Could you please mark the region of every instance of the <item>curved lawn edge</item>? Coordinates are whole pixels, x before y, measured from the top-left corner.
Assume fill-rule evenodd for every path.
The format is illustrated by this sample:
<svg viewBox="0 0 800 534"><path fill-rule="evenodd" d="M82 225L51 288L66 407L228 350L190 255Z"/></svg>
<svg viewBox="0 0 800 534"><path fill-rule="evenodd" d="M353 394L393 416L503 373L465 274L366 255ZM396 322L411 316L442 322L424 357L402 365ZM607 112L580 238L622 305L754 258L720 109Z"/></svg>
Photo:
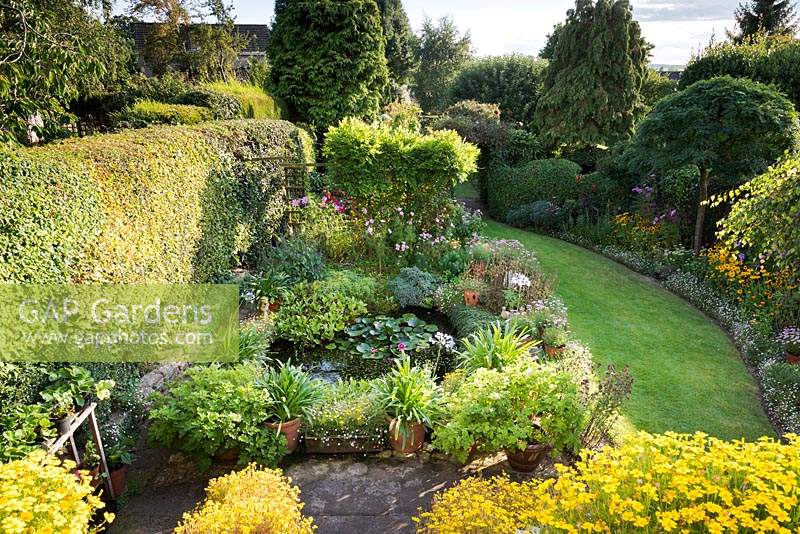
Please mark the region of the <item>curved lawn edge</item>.
<svg viewBox="0 0 800 534"><path fill-rule="evenodd" d="M600 365L628 366L634 378L633 395L623 409L623 414L631 427L652 432L702 432L725 439L755 439L764 435L775 436L775 431L762 407L758 387L728 335L715 322L685 300L662 286L656 281L606 257L563 240L509 227L487 219L486 237L517 239L536 253L544 269L557 276L558 286L556 292L568 306L570 324L575 338L589 347Z"/></svg>

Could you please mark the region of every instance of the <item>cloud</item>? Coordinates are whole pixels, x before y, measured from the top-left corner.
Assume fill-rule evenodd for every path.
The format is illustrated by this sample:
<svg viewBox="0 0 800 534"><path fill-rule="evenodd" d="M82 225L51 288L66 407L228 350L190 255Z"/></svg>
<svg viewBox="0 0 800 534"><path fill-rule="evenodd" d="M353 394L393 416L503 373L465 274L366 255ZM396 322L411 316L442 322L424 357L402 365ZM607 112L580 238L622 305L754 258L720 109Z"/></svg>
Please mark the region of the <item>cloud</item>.
<svg viewBox="0 0 800 534"><path fill-rule="evenodd" d="M739 0L697 0L693 2L662 0L642 0L633 4L634 17L641 21L717 21L731 19L739 3Z"/></svg>

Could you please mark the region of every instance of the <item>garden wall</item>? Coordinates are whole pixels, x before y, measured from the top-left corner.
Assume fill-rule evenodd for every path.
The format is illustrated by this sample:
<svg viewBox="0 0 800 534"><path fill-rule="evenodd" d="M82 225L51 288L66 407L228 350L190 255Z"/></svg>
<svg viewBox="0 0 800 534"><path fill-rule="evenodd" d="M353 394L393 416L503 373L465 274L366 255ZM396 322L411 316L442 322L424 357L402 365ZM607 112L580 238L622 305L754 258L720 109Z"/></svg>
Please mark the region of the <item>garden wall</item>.
<svg viewBox="0 0 800 534"><path fill-rule="evenodd" d="M98 282L161 283L201 282L228 268L256 245L273 237L286 209L283 177L276 161L243 161L256 155L306 161L312 157L311 139L300 128L281 120L213 122L194 126L157 127L78 139L39 148L0 151L0 282Z"/></svg>

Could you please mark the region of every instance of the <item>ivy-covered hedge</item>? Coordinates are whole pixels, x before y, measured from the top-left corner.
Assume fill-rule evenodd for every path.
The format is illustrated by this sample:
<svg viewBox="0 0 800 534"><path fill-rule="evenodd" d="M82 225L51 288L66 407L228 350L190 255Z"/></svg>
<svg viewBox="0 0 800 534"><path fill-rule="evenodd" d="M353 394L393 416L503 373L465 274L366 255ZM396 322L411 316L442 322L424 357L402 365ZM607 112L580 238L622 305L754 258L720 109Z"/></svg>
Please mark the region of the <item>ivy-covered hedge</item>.
<svg viewBox="0 0 800 534"><path fill-rule="evenodd" d="M496 169L488 178L488 208L493 217L504 221L509 210L527 204L542 200L550 201L560 207L566 200L579 198L579 189L583 186L580 176L581 167L576 163L563 159L544 159L529 162L521 165Z"/></svg>
<svg viewBox="0 0 800 534"><path fill-rule="evenodd" d="M207 280L214 274L230 267L236 257L247 253L253 245L271 239L284 214L283 178L276 161L246 162L240 158L259 156L276 156L296 161L311 159L312 149L308 134L288 122L268 120L212 122L194 126L163 126L71 140L42 147L16 150L0 149L0 282L81 282L176 283Z"/></svg>

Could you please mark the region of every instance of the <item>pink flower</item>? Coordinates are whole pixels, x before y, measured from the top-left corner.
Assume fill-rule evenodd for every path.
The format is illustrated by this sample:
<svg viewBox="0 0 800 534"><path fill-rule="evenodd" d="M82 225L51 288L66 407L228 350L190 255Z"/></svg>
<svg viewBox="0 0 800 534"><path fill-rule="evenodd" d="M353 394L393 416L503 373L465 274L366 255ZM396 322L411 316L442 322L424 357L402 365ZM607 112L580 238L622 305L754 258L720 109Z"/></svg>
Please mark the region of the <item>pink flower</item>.
<svg viewBox="0 0 800 534"><path fill-rule="evenodd" d="M397 349L402 352L403 351L406 349L406 344L401 342L397 344Z"/></svg>

